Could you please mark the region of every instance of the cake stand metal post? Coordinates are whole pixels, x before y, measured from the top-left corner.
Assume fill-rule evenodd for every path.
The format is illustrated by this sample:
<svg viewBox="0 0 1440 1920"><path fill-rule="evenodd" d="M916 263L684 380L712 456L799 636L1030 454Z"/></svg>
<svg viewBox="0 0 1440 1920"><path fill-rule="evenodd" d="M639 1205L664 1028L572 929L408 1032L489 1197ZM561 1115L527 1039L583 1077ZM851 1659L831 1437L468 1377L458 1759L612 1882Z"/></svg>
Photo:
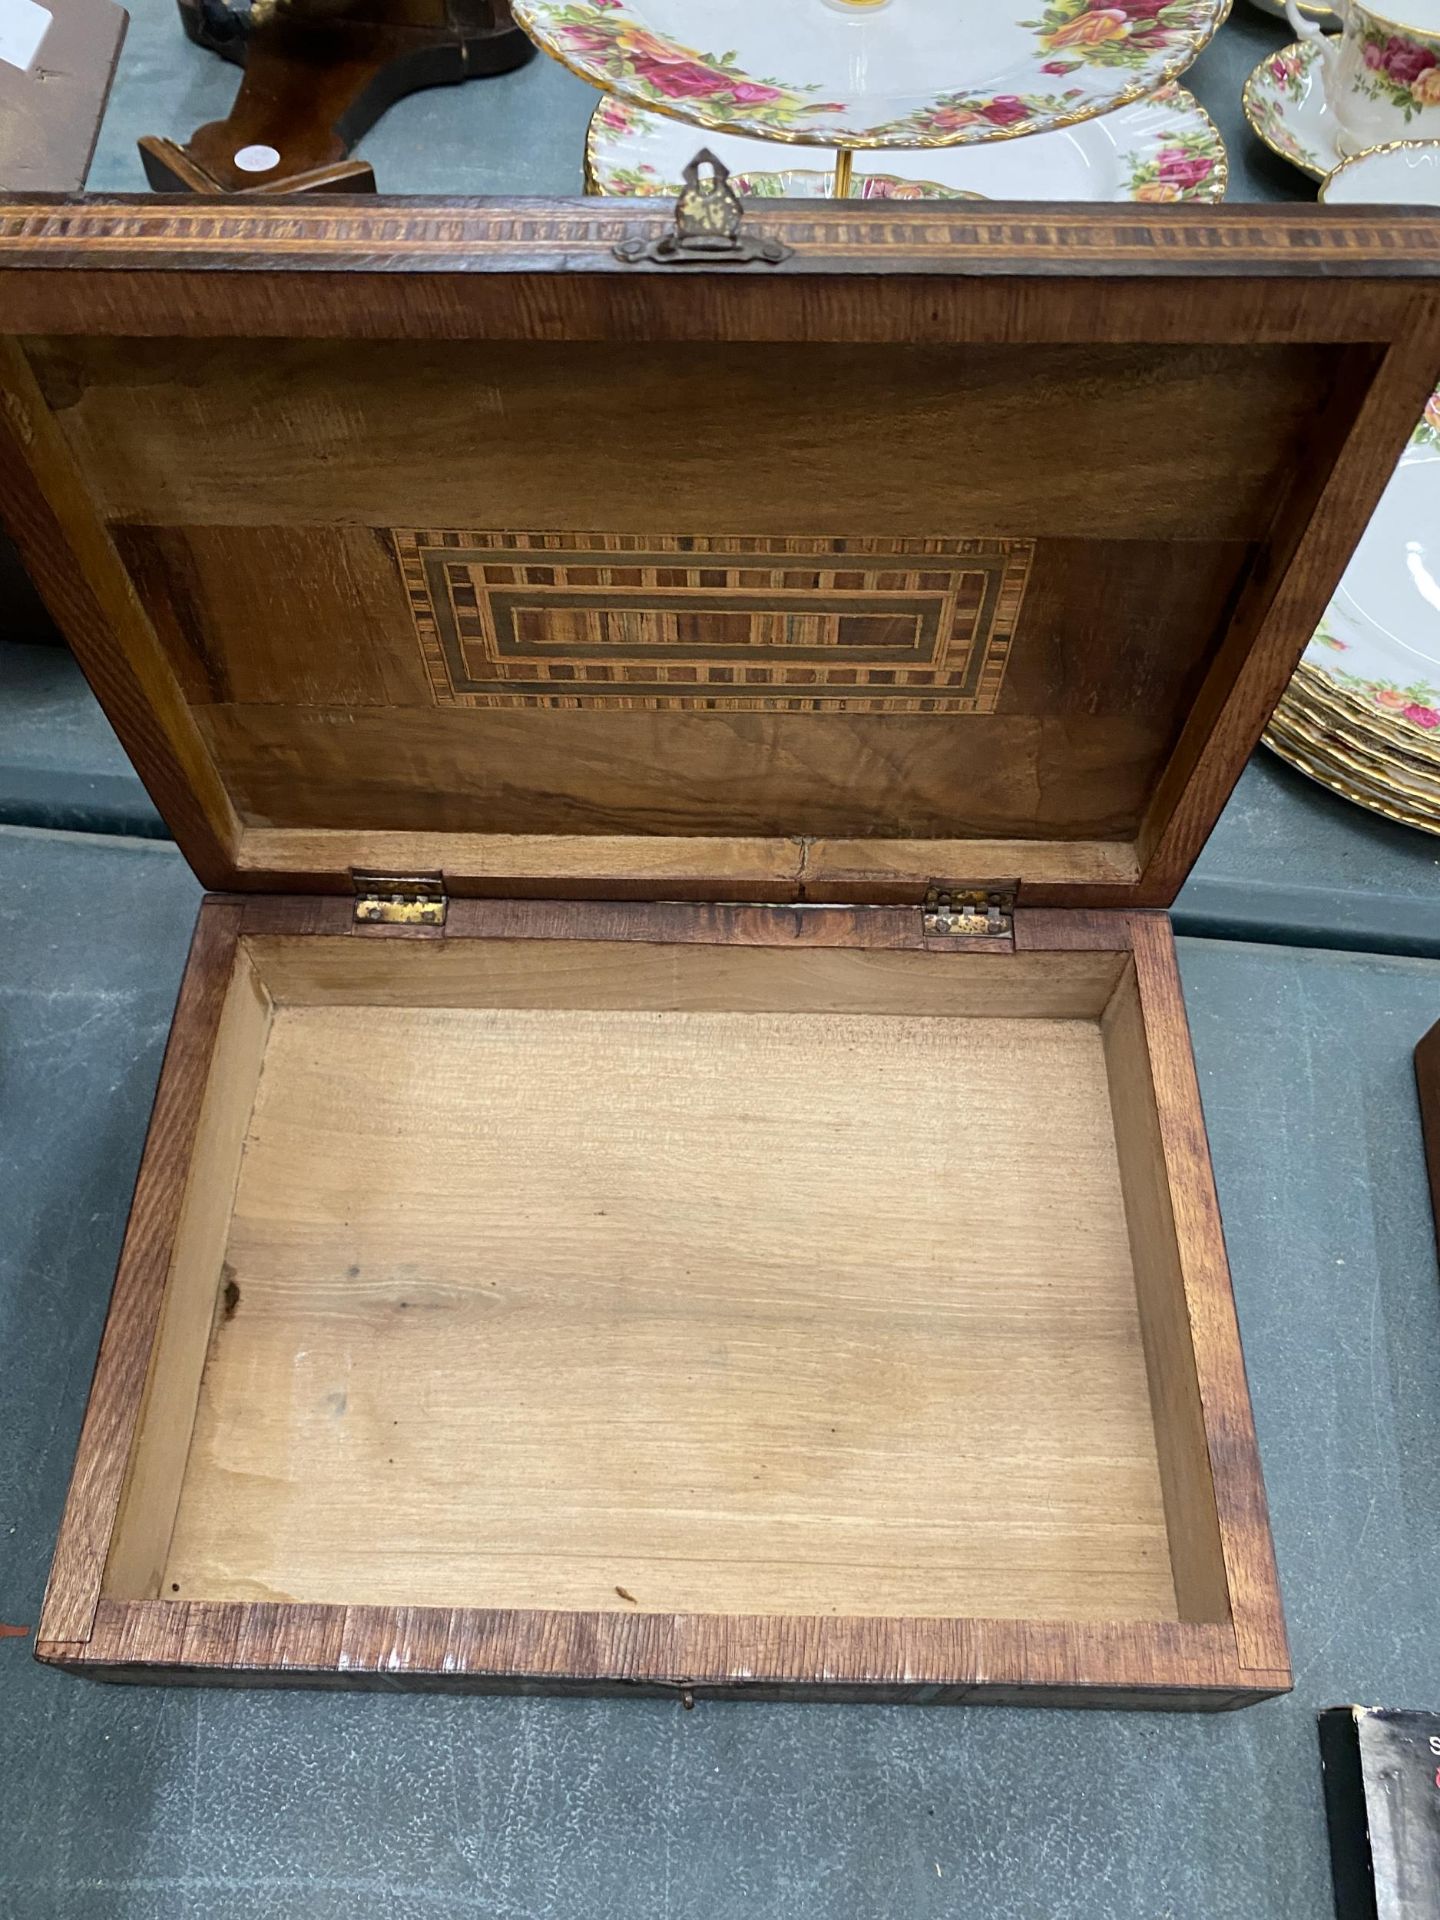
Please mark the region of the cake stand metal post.
<svg viewBox="0 0 1440 1920"><path fill-rule="evenodd" d="M833 198L844 199L851 195L853 172L853 150L846 148L840 148L836 150L833 180Z"/></svg>

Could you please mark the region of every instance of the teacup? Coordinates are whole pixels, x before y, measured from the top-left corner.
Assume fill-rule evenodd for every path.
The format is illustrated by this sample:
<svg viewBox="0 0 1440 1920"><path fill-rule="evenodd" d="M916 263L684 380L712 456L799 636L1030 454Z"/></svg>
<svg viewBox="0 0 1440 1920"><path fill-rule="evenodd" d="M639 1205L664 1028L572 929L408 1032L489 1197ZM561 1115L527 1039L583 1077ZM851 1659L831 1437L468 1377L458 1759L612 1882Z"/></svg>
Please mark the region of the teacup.
<svg viewBox="0 0 1440 1920"><path fill-rule="evenodd" d="M1354 154L1407 137L1422 138L1440 136L1440 0L1381 0L1404 11L1404 21L1378 11L1376 0L1331 0L1344 25L1340 37L1328 36L1300 12L1295 0L1285 0L1286 15L1292 28L1303 40L1316 43L1320 54L1327 104L1338 122L1337 145L1341 153Z"/></svg>

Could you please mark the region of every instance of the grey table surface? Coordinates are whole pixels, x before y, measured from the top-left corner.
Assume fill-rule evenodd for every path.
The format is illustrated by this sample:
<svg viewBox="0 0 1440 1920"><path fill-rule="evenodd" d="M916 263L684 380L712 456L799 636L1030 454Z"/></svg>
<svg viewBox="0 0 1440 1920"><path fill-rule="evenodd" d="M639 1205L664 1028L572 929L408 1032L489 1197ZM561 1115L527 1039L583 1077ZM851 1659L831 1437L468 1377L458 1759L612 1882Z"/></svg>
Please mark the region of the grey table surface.
<svg viewBox="0 0 1440 1920"><path fill-rule="evenodd" d="M1262 750L1245 773L1175 907L1176 927L1198 934L1440 957L1440 840L1370 815L1328 793ZM50 646L0 645L0 823L155 838L167 832L67 650Z"/></svg>
<svg viewBox="0 0 1440 1920"><path fill-rule="evenodd" d="M1440 1299L1410 1066L1413 1043L1440 1014L1440 962L1404 953L1440 954L1434 841L1362 815L1261 756L1244 778L1179 905L1179 924L1247 937L1182 942L1182 968L1231 1252L1293 1643L1296 1692L1232 1717L702 1704L688 1716L670 1702L503 1701L98 1688L35 1667L25 1638L0 1637L0 1920L139 1920L468 1915L545 1920L890 1920L890 1915L1039 1920L1324 1920L1331 1909L1313 1713L1351 1699L1440 1706ZM34 1625L198 889L170 846L153 814L63 653L0 646L0 821L0 879L0 1624ZM547 61L503 81L418 95L396 107L361 145L389 191L575 192L591 92ZM137 133L186 134L227 109L236 75L180 38L169 0L138 0L90 186L138 192ZM1243 75L1285 32L1242 6L1189 78L1231 143L1233 198L1305 197L1311 189L1247 138L1235 107Z"/></svg>
<svg viewBox="0 0 1440 1920"><path fill-rule="evenodd" d="M369 1920L468 1914L504 1920L925 1920L1326 1920L1330 1896L1314 1712L1341 1701L1440 1706L1440 1297L1409 1053L1440 1012L1440 963L1194 940L1182 944L1182 964L1232 1261L1294 1652L1297 1688L1289 1697L1226 1716L742 1704L459 1699L101 1687L36 1667L25 1638L0 1638L0 1913L7 1920ZM167 844L0 829L0 1619L33 1627L198 889Z"/></svg>

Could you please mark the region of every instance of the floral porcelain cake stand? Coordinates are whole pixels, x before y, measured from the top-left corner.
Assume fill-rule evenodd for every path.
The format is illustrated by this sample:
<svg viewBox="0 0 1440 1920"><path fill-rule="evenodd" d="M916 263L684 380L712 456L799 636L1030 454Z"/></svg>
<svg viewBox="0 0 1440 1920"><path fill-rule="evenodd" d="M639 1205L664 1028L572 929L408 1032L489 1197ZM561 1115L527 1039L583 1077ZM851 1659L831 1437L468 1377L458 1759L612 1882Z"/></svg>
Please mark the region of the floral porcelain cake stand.
<svg viewBox="0 0 1440 1920"><path fill-rule="evenodd" d="M1016 141L916 151L877 151L855 157L852 197L859 199L982 199L1219 203L1225 196L1229 167L1222 137L1201 106L1174 81L1149 98L1087 122ZM586 190L604 195L676 198L682 190L685 168L694 156L694 131L671 119L603 95L594 109L586 142ZM732 190L745 198L829 198L835 185L827 156L741 136L711 135L711 151L728 168Z"/></svg>
<svg viewBox="0 0 1440 1920"><path fill-rule="evenodd" d="M836 196L847 191L854 149L939 147L1006 139L1072 125L1153 93L1188 67L1228 15L1230 0L1005 0L677 0L512 0L516 19L543 50L603 91L709 130L836 150Z"/></svg>

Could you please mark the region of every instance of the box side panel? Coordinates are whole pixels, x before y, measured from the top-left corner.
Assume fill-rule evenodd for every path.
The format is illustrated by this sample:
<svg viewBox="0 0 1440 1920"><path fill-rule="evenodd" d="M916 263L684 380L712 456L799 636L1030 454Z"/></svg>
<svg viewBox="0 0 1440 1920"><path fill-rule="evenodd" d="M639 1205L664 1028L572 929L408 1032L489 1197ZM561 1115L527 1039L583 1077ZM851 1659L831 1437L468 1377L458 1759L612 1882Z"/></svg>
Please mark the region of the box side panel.
<svg viewBox="0 0 1440 1920"><path fill-rule="evenodd" d="M240 912L237 906L207 902L202 906L165 1056L112 1299L99 1353L37 1636L39 1641L84 1642L89 1638L150 1366L217 1035L231 977Z"/></svg>

